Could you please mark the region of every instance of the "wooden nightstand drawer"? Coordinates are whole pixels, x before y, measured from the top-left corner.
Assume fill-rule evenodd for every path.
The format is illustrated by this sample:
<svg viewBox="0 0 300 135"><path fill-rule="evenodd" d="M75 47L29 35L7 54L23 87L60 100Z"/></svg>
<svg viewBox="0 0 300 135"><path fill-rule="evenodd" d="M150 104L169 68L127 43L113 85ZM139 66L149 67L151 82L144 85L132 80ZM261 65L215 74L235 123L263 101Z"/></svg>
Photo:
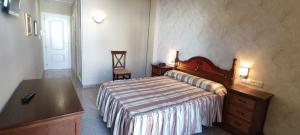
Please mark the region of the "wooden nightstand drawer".
<svg viewBox="0 0 300 135"><path fill-rule="evenodd" d="M240 119L234 117L230 115L227 115L227 120L226 122L231 126L247 134L249 133L249 130L251 125L245 122Z"/></svg>
<svg viewBox="0 0 300 135"><path fill-rule="evenodd" d="M269 102L273 95L268 93L251 88L239 85L234 85L228 90L228 94L225 99L225 104L223 114L224 121L222 125L222 127L234 135L264 135L263 131L264 123Z"/></svg>
<svg viewBox="0 0 300 135"><path fill-rule="evenodd" d="M230 103L235 104L241 107L248 108L246 109L254 110L255 108L256 101L248 98L244 97L234 94L230 94Z"/></svg>
<svg viewBox="0 0 300 135"><path fill-rule="evenodd" d="M253 112L251 112L247 110L232 104L229 105L229 109L228 111L229 113L242 119L248 121L246 122L251 122L252 120L252 118Z"/></svg>
<svg viewBox="0 0 300 135"><path fill-rule="evenodd" d="M160 75L162 72L162 70L158 68L152 68L152 72L155 74Z"/></svg>
<svg viewBox="0 0 300 135"><path fill-rule="evenodd" d="M173 67L168 66L164 66L152 65L152 76L163 76L165 73L166 72L173 69Z"/></svg>

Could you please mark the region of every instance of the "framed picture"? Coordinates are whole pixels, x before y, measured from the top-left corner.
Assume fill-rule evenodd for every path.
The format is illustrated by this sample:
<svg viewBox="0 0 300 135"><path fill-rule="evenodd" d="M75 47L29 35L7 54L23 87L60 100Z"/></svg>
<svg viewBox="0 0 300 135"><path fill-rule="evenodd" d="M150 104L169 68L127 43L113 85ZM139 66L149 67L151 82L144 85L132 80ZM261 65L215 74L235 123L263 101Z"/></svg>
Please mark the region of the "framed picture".
<svg viewBox="0 0 300 135"><path fill-rule="evenodd" d="M37 21L35 19L33 22L34 34L34 36L38 36L38 30Z"/></svg>
<svg viewBox="0 0 300 135"><path fill-rule="evenodd" d="M15 16L19 16L20 10L20 1L22 0L0 0L0 2L1 6L0 7L2 6L2 11L6 12L8 14Z"/></svg>
<svg viewBox="0 0 300 135"><path fill-rule="evenodd" d="M32 20L31 16L27 13L24 13L25 23L25 33L27 36L31 36L32 34Z"/></svg>

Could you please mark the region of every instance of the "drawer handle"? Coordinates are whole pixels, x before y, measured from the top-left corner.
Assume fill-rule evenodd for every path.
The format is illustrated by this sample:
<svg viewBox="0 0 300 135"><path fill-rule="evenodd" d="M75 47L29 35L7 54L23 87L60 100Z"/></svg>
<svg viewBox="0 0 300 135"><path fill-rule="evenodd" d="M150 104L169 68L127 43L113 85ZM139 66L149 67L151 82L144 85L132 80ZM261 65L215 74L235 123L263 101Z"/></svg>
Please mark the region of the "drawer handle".
<svg viewBox="0 0 300 135"><path fill-rule="evenodd" d="M238 99L238 101L245 104L246 102L247 104L247 102L241 99Z"/></svg>
<svg viewBox="0 0 300 135"><path fill-rule="evenodd" d="M236 109L236 113L237 113L243 116L246 114L242 112L241 112L237 110Z"/></svg>

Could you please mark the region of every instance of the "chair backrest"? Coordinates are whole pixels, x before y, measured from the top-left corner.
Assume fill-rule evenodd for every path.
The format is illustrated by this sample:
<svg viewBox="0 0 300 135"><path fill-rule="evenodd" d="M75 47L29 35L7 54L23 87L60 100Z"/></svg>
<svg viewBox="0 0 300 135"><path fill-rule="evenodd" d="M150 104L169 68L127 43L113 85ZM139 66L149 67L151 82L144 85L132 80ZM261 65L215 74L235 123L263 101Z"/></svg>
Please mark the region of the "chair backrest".
<svg viewBox="0 0 300 135"><path fill-rule="evenodd" d="M125 70L126 62L126 55L127 51L111 51L112 57L112 67L113 69L118 68L124 68Z"/></svg>

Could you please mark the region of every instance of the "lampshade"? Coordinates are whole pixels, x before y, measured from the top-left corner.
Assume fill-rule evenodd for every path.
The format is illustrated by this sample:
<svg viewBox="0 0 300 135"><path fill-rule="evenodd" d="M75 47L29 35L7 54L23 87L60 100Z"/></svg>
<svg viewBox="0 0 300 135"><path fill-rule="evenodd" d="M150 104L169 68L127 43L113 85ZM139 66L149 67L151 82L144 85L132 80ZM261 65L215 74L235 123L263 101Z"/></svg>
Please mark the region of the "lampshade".
<svg viewBox="0 0 300 135"><path fill-rule="evenodd" d="M239 69L239 73L240 77L245 78L247 78L249 73L249 68L247 67L240 67Z"/></svg>
<svg viewBox="0 0 300 135"><path fill-rule="evenodd" d="M177 50L173 49L171 49L168 54L168 59L167 57L168 61L167 59L167 64L173 66L175 65L175 61L176 55Z"/></svg>

